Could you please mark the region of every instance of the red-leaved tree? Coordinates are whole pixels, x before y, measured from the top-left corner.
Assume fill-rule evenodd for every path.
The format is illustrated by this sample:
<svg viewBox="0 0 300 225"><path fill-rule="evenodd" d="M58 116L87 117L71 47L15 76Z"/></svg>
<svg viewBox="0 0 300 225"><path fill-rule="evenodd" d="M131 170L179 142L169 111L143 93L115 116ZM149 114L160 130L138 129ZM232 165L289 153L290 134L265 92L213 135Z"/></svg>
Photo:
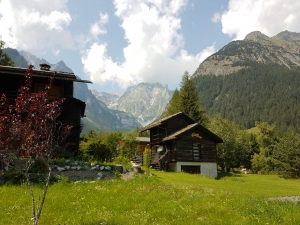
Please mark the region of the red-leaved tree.
<svg viewBox="0 0 300 225"><path fill-rule="evenodd" d="M8 105L4 93L0 99L0 147L18 156L22 156L26 158L25 177L30 192L32 203L32 208L33 224L38 224L47 192L52 172L50 162L53 157L57 155L58 151L62 150L65 146L65 141L70 132L71 126L64 124L58 119L62 112L62 106L65 99L55 100L49 100L49 92L55 78L55 71L49 79L49 84L45 86L45 91L35 92L32 91L33 67L31 64L26 71L25 76L25 84L18 90L18 94L14 104ZM30 179L30 174L29 170L32 164L37 158L43 159L46 163L48 168L48 172L45 180L45 184L42 196L37 202L33 191Z"/></svg>

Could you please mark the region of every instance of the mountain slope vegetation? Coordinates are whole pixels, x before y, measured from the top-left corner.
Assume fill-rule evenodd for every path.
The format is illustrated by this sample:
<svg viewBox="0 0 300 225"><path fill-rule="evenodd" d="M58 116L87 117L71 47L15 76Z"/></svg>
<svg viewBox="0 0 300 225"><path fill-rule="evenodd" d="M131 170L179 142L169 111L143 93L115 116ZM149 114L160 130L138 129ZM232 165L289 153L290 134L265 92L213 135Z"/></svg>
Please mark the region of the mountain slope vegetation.
<svg viewBox="0 0 300 225"><path fill-rule="evenodd" d="M285 130L289 128L300 133L300 114L299 110L300 106L300 34L286 31L284 31L271 38L259 32L253 32L247 35L245 40L231 42L216 53L209 57L198 67L193 76L201 102L207 113L211 116L220 113L222 117L226 118L237 123L246 128L250 128L255 126L255 121L266 122L273 124Z"/></svg>

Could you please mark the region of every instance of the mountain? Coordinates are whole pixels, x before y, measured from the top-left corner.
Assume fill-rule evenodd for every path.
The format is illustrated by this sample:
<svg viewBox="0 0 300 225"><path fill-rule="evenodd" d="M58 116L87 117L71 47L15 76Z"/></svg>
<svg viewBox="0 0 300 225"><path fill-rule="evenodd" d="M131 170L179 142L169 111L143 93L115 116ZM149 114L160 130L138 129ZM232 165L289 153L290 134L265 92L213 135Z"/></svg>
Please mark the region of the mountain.
<svg viewBox="0 0 300 225"><path fill-rule="evenodd" d="M83 83L75 82L74 89L74 97L78 98L86 103L86 112L85 110L86 117L82 119L83 121L83 133L87 133L91 128L97 132L102 131L130 131L136 128L141 126L134 117L126 114L117 110L112 110L107 107L102 101L98 100L88 88L87 84Z"/></svg>
<svg viewBox="0 0 300 225"><path fill-rule="evenodd" d="M129 131L141 126L134 117L126 114L126 113L116 110L109 109L102 101L98 100L88 88L87 84L79 82L74 82L74 97L79 99L85 102L86 104L85 116L82 120L83 126L83 133L87 133L91 128L97 132L102 131ZM55 64L51 64L44 59L41 59L30 53L25 51L18 51L14 49L6 49L7 54L12 58L17 66L26 68L29 63L35 66L35 68L39 68L39 64L45 63L51 66L51 70L56 71L72 73L74 72L62 61ZM22 64L18 63L19 61L23 61Z"/></svg>
<svg viewBox="0 0 300 225"><path fill-rule="evenodd" d="M257 31L248 34L245 39L231 42L225 46L220 50L203 61L196 70L193 75L193 77L200 75L205 75L209 74L214 75L227 75L249 67L249 62L255 62L265 64L273 63L291 68L291 67L300 66L300 33L285 31L281 32L273 37L269 37Z"/></svg>
<svg viewBox="0 0 300 225"><path fill-rule="evenodd" d="M16 49L9 48L6 48L2 50L14 61L16 67L27 68L28 64L28 63L25 58L21 55L19 53Z"/></svg>
<svg viewBox="0 0 300 225"><path fill-rule="evenodd" d="M163 87L161 84L157 83L152 84L148 83L142 83L130 87L125 91L123 95L119 97L115 94L99 93L93 92L97 97L100 101L106 102L109 108L122 111L126 113L135 117L140 124L144 126L158 119L159 119L165 108L172 96L173 92L168 89L168 86Z"/></svg>
<svg viewBox="0 0 300 225"><path fill-rule="evenodd" d="M111 93L101 92L99 93L98 91L94 90L92 90L93 95L99 100L103 102L110 108L116 104L117 104L117 102L122 95L118 93Z"/></svg>
<svg viewBox="0 0 300 225"><path fill-rule="evenodd" d="M28 64L35 65L33 66L37 69L40 68L39 64L47 64L51 66L51 70L56 71L72 73L74 72L68 67L66 65L62 60L55 64L52 64L48 62L44 59L43 58L41 59L32 54L32 53L24 51L19 51L20 55L23 56L28 63Z"/></svg>
<svg viewBox="0 0 300 225"><path fill-rule="evenodd" d="M257 31L248 34L244 40L230 42L217 52L209 57L199 65L192 77L195 81L202 105L210 116L219 113L225 118L229 119L247 128L254 127L255 121L268 122L274 124L280 128L285 129L289 128L294 130L300 132L300 88L300 34L295 32L283 31L273 37L269 37Z"/></svg>

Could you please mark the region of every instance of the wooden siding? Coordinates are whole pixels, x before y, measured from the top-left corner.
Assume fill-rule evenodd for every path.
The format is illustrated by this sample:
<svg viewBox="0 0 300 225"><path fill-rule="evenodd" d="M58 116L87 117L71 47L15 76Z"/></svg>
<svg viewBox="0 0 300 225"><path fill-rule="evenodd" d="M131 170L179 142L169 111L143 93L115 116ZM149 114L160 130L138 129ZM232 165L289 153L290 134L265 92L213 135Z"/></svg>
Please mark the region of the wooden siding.
<svg viewBox="0 0 300 225"><path fill-rule="evenodd" d="M166 138L166 130L165 126L159 126L151 129L151 133L150 137L151 137L150 141L152 145L158 145L163 142L162 141L162 140L165 136Z"/></svg>
<svg viewBox="0 0 300 225"><path fill-rule="evenodd" d="M165 126L167 130L166 135L166 136L170 135L187 126L191 124L191 120L186 117L187 116L182 115L178 115L177 117L171 118L167 121L166 120ZM192 123L194 123L193 121Z"/></svg>
<svg viewBox="0 0 300 225"><path fill-rule="evenodd" d="M20 88L24 81L24 78L22 77L7 75L8 76L0 75L0 95L5 94L8 102L10 104L14 103L15 98L16 99L18 92L19 88Z"/></svg>
<svg viewBox="0 0 300 225"><path fill-rule="evenodd" d="M67 148L70 152L77 153L79 146L79 141L81 129L80 119L84 112L82 112L82 107L74 102L69 98L73 96L73 80L58 80L54 80L53 86L60 90L60 97L67 98L63 105L63 110L62 114L59 118L64 124L68 124L73 126L71 133L67 140L69 144ZM13 104L17 96L19 88L24 84L24 76L17 75L13 74L6 74L2 72L0 74L0 96L4 93L7 97L8 104ZM32 83L33 91L44 90L43 87L48 84L48 78L36 77L33 76ZM57 96L54 98L57 99ZM35 71L32 72L35 73Z"/></svg>
<svg viewBox="0 0 300 225"><path fill-rule="evenodd" d="M216 143L204 134L201 134L199 130L195 131L189 131L179 136L176 142L177 142L177 161L191 161L210 162L216 162ZM201 157L202 156L200 160L196 160L194 159L193 150L193 143L199 143L202 148L200 148L201 153ZM201 139L194 137L192 137L192 133L196 133L196 132L202 137Z"/></svg>

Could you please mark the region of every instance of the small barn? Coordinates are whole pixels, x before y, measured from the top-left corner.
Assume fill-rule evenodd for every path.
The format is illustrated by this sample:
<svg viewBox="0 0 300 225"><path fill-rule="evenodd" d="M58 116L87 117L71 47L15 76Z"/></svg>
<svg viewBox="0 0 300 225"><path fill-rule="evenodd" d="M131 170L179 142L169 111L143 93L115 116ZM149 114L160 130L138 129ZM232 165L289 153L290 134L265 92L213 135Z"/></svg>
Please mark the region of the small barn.
<svg viewBox="0 0 300 225"><path fill-rule="evenodd" d="M197 173L215 178L217 177L217 154L216 147L217 143L223 143L222 139L201 125L197 123L183 112L179 112L179 113L166 117L143 128L140 132L148 130L150 131L150 141L149 145L151 150L151 166L159 170L178 171L193 173Z"/></svg>
<svg viewBox="0 0 300 225"><path fill-rule="evenodd" d="M49 100L57 100L61 98L65 98L66 99L63 105L63 109L61 117L62 122L73 126L71 133L67 140L68 143L67 150L76 155L79 148L79 142L80 134L82 129L80 120L84 115L86 104L82 101L73 97L74 82L80 82L91 83L90 81L82 80L78 79L73 73L57 72L56 73L55 79L52 87L49 92ZM19 88L24 84L26 68L22 68L6 66L0 66L0 94L5 93L8 103L13 103L17 96ZM33 70L33 77L32 84L33 92L37 92L45 89L45 85L49 84L48 79L53 73L53 71L50 71L50 66L45 64L41 64L40 70Z"/></svg>

